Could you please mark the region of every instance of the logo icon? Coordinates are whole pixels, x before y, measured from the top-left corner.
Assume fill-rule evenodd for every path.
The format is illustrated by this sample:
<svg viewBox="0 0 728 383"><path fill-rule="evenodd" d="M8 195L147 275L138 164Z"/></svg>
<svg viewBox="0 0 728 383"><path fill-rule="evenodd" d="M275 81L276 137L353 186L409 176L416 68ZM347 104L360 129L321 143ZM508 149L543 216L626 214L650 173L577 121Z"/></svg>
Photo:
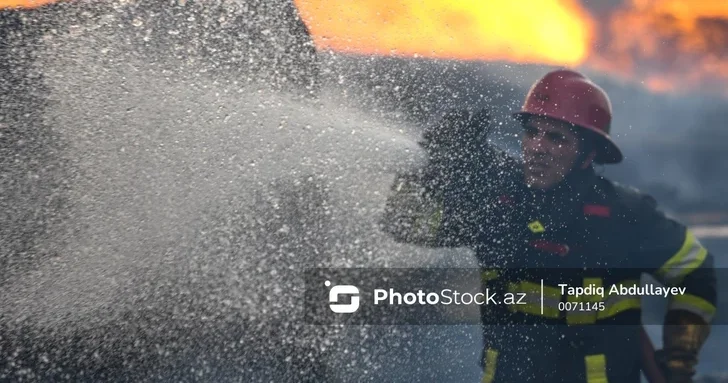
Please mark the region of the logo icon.
<svg viewBox="0 0 728 383"><path fill-rule="evenodd" d="M331 288L329 294L330 309L335 313L353 313L357 311L360 303L359 290L356 286L350 285L337 285L332 287ZM350 303L338 303L341 296L345 296L350 294ZM325 286L328 287L331 285L331 281L325 281Z"/></svg>

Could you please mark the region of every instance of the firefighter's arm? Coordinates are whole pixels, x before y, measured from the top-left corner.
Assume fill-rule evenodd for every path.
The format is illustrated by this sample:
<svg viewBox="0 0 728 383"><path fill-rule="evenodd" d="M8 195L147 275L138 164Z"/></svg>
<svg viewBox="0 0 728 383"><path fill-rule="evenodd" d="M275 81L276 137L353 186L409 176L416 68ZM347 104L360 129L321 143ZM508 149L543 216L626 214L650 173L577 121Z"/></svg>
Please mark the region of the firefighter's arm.
<svg viewBox="0 0 728 383"><path fill-rule="evenodd" d="M451 111L435 125L425 130L420 144L429 157L425 167L405 174L397 174L386 202L384 214L380 223L381 229L392 236L397 241L431 247L451 247L466 246L472 244L475 234L474 220L475 209L470 205L473 199L472 174L478 163L487 160L487 151L481 144L486 136L489 119L486 110L475 114L463 111Z"/></svg>
<svg viewBox="0 0 728 383"><path fill-rule="evenodd" d="M415 172L408 174L397 174L393 183L390 195L388 196L383 216L380 225L381 229L397 241L412 244L431 247L442 246L442 221L444 210L442 194L427 187L427 182L422 172Z"/></svg>
<svg viewBox="0 0 728 383"><path fill-rule="evenodd" d="M671 296L663 328L663 349L659 351L657 357L666 372L668 383L691 382L697 365L699 352L710 333L710 326L716 310L717 294L715 273L712 255L695 237L690 230L683 228L682 232L683 242L678 250L654 274L666 284L685 288L685 294Z"/></svg>
<svg viewBox="0 0 728 383"><path fill-rule="evenodd" d="M663 349L658 351L657 358L663 368L670 383L690 382L697 366L699 352L710 332L710 326L716 310L717 293L715 271L713 265L713 257L688 228L654 209L654 201L649 198L650 210L647 214L649 226L647 234L641 244L641 252L654 262L650 273L659 281L667 286L685 287L685 293L670 298L663 328Z"/></svg>

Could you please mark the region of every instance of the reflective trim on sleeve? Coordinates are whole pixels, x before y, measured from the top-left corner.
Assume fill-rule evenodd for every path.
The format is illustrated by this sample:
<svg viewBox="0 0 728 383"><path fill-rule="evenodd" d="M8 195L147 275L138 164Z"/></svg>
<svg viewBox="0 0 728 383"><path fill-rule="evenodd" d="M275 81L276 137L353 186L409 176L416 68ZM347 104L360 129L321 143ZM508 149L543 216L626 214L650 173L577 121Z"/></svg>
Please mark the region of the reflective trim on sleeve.
<svg viewBox="0 0 728 383"><path fill-rule="evenodd" d="M568 298L568 302L585 304L582 306L576 306L580 308L569 311L566 314L566 322L570 325L582 325L595 323L597 319L597 312L596 308L590 308L590 304L601 301L602 297L596 294L594 295L585 295L580 297L570 296ZM589 286L602 287L603 283L602 278L584 278L583 285L585 288Z"/></svg>
<svg viewBox="0 0 728 383"><path fill-rule="evenodd" d="M616 296L606 301L605 302L605 309L598 312L597 319L605 319L619 314L625 311L632 310L639 310L641 307L641 300L639 297L631 296Z"/></svg>
<svg viewBox="0 0 728 383"><path fill-rule="evenodd" d="M672 286L680 283L685 276L699 267L703 262L707 255L707 251L695 237L691 230L686 230L685 239L680 249L661 267L656 271L656 276L666 284Z"/></svg>
<svg viewBox="0 0 728 383"><path fill-rule="evenodd" d="M441 204L438 204L434 211L430 216L428 220L429 228L431 233L432 233L436 232L439 228L442 221L443 209Z"/></svg>
<svg viewBox="0 0 728 383"><path fill-rule="evenodd" d="M627 310L640 309L641 307L641 297L636 295L629 295L607 294L611 290L611 286L610 289L606 291L607 295L604 300L604 309L598 312L597 319L605 319L619 314ZM629 287L638 286L640 282L633 280L626 280L614 285L618 288L623 287Z"/></svg>
<svg viewBox="0 0 728 383"><path fill-rule="evenodd" d="M425 202L423 205L430 207L429 208L416 217L415 220L413 229L417 238L424 238L433 243L442 222L443 210L443 205L441 201L430 200Z"/></svg>
<svg viewBox="0 0 728 383"><path fill-rule="evenodd" d="M512 311L541 316L556 319L560 317L559 304L561 297L560 289L550 286L544 286L543 293L543 316L541 313L541 285L527 281L523 281L519 283L510 283L508 286L508 292L513 294L522 304L516 304L508 305L508 309ZM526 294L522 299L520 294Z"/></svg>
<svg viewBox="0 0 728 383"><path fill-rule="evenodd" d="M569 325L581 325L594 324L597 319L597 310L591 310L587 309L585 310L580 309L566 312L566 323Z"/></svg>
<svg viewBox="0 0 728 383"><path fill-rule="evenodd" d="M682 295L677 295L672 297L668 306L668 310L685 310L700 316L708 323L711 323L716 311L716 307L709 302L697 296L689 294Z"/></svg>
<svg viewBox="0 0 728 383"><path fill-rule="evenodd" d="M606 370L606 358L604 354L597 354L595 355L588 355L585 357L586 373L586 377L587 383L608 383L607 375Z"/></svg>
<svg viewBox="0 0 728 383"><path fill-rule="evenodd" d="M498 278L500 274L498 270L492 269L483 269L481 272L481 281L484 282L484 283Z"/></svg>
<svg viewBox="0 0 728 383"><path fill-rule="evenodd" d="M485 367L484 374L482 378L481 383L493 383L495 376L498 353L496 350L488 348L485 354Z"/></svg>
<svg viewBox="0 0 728 383"><path fill-rule="evenodd" d="M584 280L583 285L585 288L591 285L595 287L603 287L603 282L602 278L593 278L585 277ZM595 302L602 301L602 296L595 294L593 295L587 295L582 298L583 301Z"/></svg>

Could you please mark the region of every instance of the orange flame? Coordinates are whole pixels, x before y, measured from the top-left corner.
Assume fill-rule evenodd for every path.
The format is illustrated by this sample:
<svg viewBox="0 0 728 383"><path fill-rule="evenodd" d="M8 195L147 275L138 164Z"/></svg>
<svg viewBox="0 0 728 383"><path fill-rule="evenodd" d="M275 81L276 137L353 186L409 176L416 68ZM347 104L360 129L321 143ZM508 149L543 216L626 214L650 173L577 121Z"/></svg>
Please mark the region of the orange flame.
<svg viewBox="0 0 728 383"><path fill-rule="evenodd" d="M728 74L728 1L662 0L632 0L629 5L614 13L610 21L606 49L593 55L592 64L600 69L642 80L648 88L657 91L688 89L713 90L727 94Z"/></svg>
<svg viewBox="0 0 728 383"><path fill-rule="evenodd" d="M354 53L470 60L480 60L576 66L584 65L644 84L648 88L658 92L689 89L712 90L728 95L728 0L623 0L625 4L605 20L597 20L584 10L578 0L521 0L517 2L498 0L293 0L307 25L318 48ZM58 0L0 0L0 7L34 7L51 3Z"/></svg>
<svg viewBox="0 0 728 383"><path fill-rule="evenodd" d="M473 60L500 60L513 62L570 65L584 64L643 84L649 89L660 92L687 89L714 90L728 95L728 0L623 0L627 3L602 22L593 19L576 0L537 0L516 2L471 0L294 0L311 31L318 48L366 54L387 54ZM597 31L603 32L603 36L595 36ZM600 45L593 44L598 37Z"/></svg>
<svg viewBox="0 0 728 383"><path fill-rule="evenodd" d="M594 22L575 0L526 0L515 2L489 0L294 0L316 43L319 48L366 54L377 54L472 60L503 60L530 63L544 63L570 65L582 63L589 53L592 41Z"/></svg>
<svg viewBox="0 0 728 383"><path fill-rule="evenodd" d="M0 0L0 9L7 8L32 8L56 2L57 0Z"/></svg>

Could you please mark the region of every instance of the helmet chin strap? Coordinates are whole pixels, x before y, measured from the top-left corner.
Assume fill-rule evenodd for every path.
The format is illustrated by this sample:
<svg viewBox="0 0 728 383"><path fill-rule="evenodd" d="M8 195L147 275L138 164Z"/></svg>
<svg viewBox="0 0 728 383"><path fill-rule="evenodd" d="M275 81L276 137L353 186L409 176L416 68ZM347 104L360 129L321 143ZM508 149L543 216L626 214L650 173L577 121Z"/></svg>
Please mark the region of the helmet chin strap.
<svg viewBox="0 0 728 383"><path fill-rule="evenodd" d="M579 146L579 153L570 170L570 174L591 168L594 162L593 162L597 154L597 149L596 138L591 133L582 130L579 134L580 139Z"/></svg>
<svg viewBox="0 0 728 383"><path fill-rule="evenodd" d="M596 152L592 150L593 151L582 151L578 157L574 162L571 172L587 169L593 166L594 157L596 156Z"/></svg>
<svg viewBox="0 0 728 383"><path fill-rule="evenodd" d="M550 188L545 190L532 189L532 192L535 192L539 194L548 194L556 190L562 189L569 186L569 185L594 172L593 167L593 158L595 155L595 151L585 151L587 150L581 152L573 164L569 172L564 177L562 180ZM585 161L589 161L588 165L584 167Z"/></svg>
<svg viewBox="0 0 728 383"><path fill-rule="evenodd" d="M592 145L590 143L584 142L582 146L586 146L580 152L577 158L574 162L568 174L564 178L561 183L562 183L568 180L577 179L584 175L589 173L593 171L593 160L596 154L596 152L592 149Z"/></svg>

